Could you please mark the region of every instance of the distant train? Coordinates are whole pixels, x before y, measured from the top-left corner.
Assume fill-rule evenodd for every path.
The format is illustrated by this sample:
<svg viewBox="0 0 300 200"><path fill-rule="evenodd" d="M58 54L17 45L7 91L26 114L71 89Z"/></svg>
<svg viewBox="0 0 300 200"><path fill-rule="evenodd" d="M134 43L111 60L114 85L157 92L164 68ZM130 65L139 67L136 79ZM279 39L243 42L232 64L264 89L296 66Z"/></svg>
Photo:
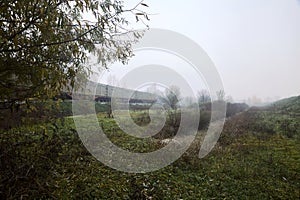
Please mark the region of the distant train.
<svg viewBox="0 0 300 200"><path fill-rule="evenodd" d="M157 99L157 95L151 93L132 90L108 85L99 83L91 82L92 81L88 82L86 86L86 90L82 91L76 92L76 94L68 93L66 92L62 94L65 98L66 99L81 99L85 96L87 100L93 98L94 101L99 102L110 102L112 98L113 97L120 100L127 101L129 100L130 103L152 103L156 101Z"/></svg>

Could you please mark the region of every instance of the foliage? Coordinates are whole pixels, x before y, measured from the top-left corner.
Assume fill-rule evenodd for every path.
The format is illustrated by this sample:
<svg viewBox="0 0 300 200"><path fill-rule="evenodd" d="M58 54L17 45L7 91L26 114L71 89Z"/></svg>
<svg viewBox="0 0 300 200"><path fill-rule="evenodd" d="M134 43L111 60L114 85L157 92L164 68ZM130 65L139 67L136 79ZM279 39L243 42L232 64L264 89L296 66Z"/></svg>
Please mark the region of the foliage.
<svg viewBox="0 0 300 200"><path fill-rule="evenodd" d="M263 137L267 134L272 135L278 134L286 137L295 138L300 138L300 123L299 108L298 110L300 104L299 97L292 97L294 98L285 99L275 103L269 106L263 107L253 107L244 112L240 113L235 116L232 116L230 120L229 119L225 125L225 129L231 130L230 135L235 136L239 136L243 135L247 133L251 133Z"/></svg>
<svg viewBox="0 0 300 200"><path fill-rule="evenodd" d="M32 125L41 123L57 121L57 119L64 120L64 117L71 116L73 115L72 106L72 101L63 101L59 100L55 101L49 100L43 101L33 101L28 104L18 104L17 110L13 112L9 109L0 109L0 129L6 129L18 127L26 125ZM86 110L87 106L78 108L78 112L87 113L91 114L96 113L105 112L109 110L109 106L110 105L96 102L91 102L91 110Z"/></svg>
<svg viewBox="0 0 300 200"><path fill-rule="evenodd" d="M299 187L300 167L300 141L275 135L262 139L249 135L231 139L231 144L224 147L219 145L205 158L200 160L197 156L202 139L205 133L200 133L188 151L178 161L163 169L148 174L129 174L113 170L103 165L92 157L83 146L77 135L71 118L66 118L64 125L58 122L54 124L41 124L29 127L22 127L5 132L1 131L0 138L0 199L14 199L18 198L29 199L120 199L225 199L297 199L300 194ZM148 152L159 148L158 141L154 140L136 142L135 138L127 136L118 130L114 121L99 115L99 120L108 137L116 144L131 151L140 152Z"/></svg>
<svg viewBox="0 0 300 200"><path fill-rule="evenodd" d="M206 131L200 131L188 150L181 158L171 165L157 171L145 174L130 174L116 171L102 164L90 155L82 144L76 132L72 117L68 117L63 121L52 122L14 128L7 131L0 130L0 199L7 199L298 199L300 195L300 137L284 135L285 126L273 125L278 120L286 121L290 124L295 123L298 127L300 119L293 115L287 115L278 114L281 109L273 110L266 108L253 108L247 111L236 115L227 120L221 138L211 153L203 159L198 159L198 153ZM150 152L161 148L160 140L156 138L139 139L129 136L120 130L115 121L110 118L105 118L105 113L98 113L99 123L107 136L113 143L124 149L134 152ZM149 121L149 115L143 111L131 113L132 118L140 125L146 125ZM297 112L296 109L289 112Z"/></svg>
<svg viewBox="0 0 300 200"><path fill-rule="evenodd" d="M127 12L131 13L138 18L144 17L148 19L147 14L136 7L148 5L141 3L131 9L124 9L123 1L115 0L103 0L101 1L89 0L14 0L12 1L0 1L0 101L10 104L30 98L40 98L57 95L59 91L73 87L75 81L82 81L90 74L91 70L86 63L88 54L92 53L98 56L98 63L102 66L106 66L108 62L119 61L126 62L128 58L132 56L131 45L137 38L141 37L141 33L135 32L131 35L135 36L127 40L122 40L119 36L130 31L127 20L124 17ZM75 80L76 76L83 79Z"/></svg>
<svg viewBox="0 0 300 200"><path fill-rule="evenodd" d="M232 103L228 102L226 108L226 117L230 117L234 115L242 112L248 109L250 107L247 104L243 103Z"/></svg>

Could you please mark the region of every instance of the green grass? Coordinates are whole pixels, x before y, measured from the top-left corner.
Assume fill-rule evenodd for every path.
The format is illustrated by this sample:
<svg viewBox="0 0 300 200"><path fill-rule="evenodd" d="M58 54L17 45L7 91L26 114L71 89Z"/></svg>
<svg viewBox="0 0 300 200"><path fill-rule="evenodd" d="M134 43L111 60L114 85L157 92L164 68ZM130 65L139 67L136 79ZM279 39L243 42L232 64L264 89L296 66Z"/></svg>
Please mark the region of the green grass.
<svg viewBox="0 0 300 200"><path fill-rule="evenodd" d="M297 97L292 97L280 100L274 103L269 106L269 109L272 109L281 113L292 114L297 114L299 117L300 111L300 96L295 96Z"/></svg>
<svg viewBox="0 0 300 200"><path fill-rule="evenodd" d="M197 159L201 138L200 132L197 139L190 148L178 161L167 167L151 173L143 174L129 174L114 170L100 163L87 152L76 133L72 118L67 118L62 122L50 123L18 128L0 132L0 199L15 199L20 198L29 199L153 199L297 199L300 195L300 142L298 138L289 138L284 135L267 133L245 134L233 137L228 134L229 129L225 129L220 142L208 156L203 159ZM99 120L108 137L116 144L125 149L138 152L152 151L160 148L158 139L137 139L124 134L117 126L114 120L106 118L104 114L99 114ZM140 114L133 114L134 117L141 118ZM225 146L223 140L228 140ZM259 135L266 135L262 139Z"/></svg>

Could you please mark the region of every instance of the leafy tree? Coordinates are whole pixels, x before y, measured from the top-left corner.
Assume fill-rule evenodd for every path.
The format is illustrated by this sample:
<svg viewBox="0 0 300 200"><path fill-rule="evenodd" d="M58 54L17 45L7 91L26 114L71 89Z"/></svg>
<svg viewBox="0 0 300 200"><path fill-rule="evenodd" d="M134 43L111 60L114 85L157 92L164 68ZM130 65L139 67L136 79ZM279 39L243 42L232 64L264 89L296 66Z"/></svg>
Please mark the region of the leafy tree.
<svg viewBox="0 0 300 200"><path fill-rule="evenodd" d="M140 21L148 18L147 14L139 8L147 5L141 2L132 9L124 9L123 1L116 0L5 0L0 0L0 101L12 105L16 102L25 100L29 98L41 98L53 96L57 94L63 89L73 87L78 74L85 78L91 73L91 68L85 65L88 55L93 54L97 56L99 64L106 67L109 62L119 61L126 62L128 58L132 56L132 51L131 47L132 43L142 36L142 33L133 31L128 27L129 23L124 17L125 13L129 12ZM132 31L133 38L126 40L121 40L118 36Z"/></svg>

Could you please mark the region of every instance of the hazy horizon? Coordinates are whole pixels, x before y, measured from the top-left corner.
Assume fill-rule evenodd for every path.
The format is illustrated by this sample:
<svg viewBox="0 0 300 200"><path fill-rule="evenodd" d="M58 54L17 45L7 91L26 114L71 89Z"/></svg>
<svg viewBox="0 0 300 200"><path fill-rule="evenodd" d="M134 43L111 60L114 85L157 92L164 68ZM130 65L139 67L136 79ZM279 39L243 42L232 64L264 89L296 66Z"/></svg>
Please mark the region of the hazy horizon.
<svg viewBox="0 0 300 200"><path fill-rule="evenodd" d="M276 99L293 96L300 95L300 25L300 5L298 0L268 0L264 1L254 0L249 1L227 0L195 0L183 2L182 1L166 0L162 1L146 0L150 8L145 10L156 15L150 15L150 21L146 23L152 28L162 28L171 30L183 34L197 42L207 53L213 61L218 70L223 81L225 92L236 100L248 99L255 96L264 100L268 98L272 99ZM125 2L129 7L138 2L138 1Z"/></svg>

